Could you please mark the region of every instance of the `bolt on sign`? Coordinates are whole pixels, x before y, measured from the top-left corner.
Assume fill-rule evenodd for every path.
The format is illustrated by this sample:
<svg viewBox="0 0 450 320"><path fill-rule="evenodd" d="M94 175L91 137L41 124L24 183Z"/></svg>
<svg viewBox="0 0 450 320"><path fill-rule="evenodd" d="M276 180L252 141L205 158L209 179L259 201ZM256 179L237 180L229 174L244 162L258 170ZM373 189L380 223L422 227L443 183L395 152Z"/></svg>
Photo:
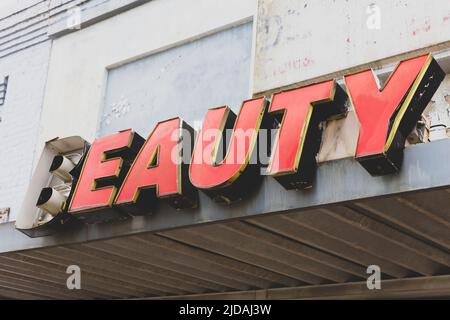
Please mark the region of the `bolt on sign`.
<svg viewBox="0 0 450 320"><path fill-rule="evenodd" d="M237 116L226 106L214 108L207 111L200 131L195 138L195 131L179 117L159 122L146 139L130 129L96 139L91 145L77 136L49 141L34 176L22 210L16 222L17 229L32 237L49 235L69 225L84 223L95 223L128 218L153 212L157 203L162 200L179 210L197 207L199 203L198 190L224 205L245 199L246 194L252 190L260 179L276 179L286 190L311 188L316 168L316 155L321 147L321 122L346 116L348 104L352 104L360 124L355 159L373 176L395 173L401 169L405 139L414 127L445 75L431 55L424 55L400 62L381 88L371 70L364 71L344 76L345 90L333 80L318 83L243 102ZM264 151L267 157L260 156Z"/></svg>

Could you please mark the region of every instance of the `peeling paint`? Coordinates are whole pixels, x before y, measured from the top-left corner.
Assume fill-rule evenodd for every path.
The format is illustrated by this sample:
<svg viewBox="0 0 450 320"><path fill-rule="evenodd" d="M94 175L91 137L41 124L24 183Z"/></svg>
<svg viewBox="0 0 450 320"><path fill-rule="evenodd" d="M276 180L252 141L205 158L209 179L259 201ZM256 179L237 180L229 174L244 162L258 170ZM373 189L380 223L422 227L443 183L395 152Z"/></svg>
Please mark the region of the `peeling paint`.
<svg viewBox="0 0 450 320"><path fill-rule="evenodd" d="M107 126L111 123L112 119L118 119L123 117L131 111L131 105L126 97L122 95L120 99L116 102L112 104L110 112L103 115L102 123Z"/></svg>
<svg viewBox="0 0 450 320"><path fill-rule="evenodd" d="M429 0L386 0L334 1L330 0L312 1L285 0L281 1L267 0L259 0L259 17L256 47L254 94L266 91L353 68L359 66L417 50L426 47L437 46L450 40L450 29L442 24L450 22L450 0L435 0L431 6ZM380 21L380 28L368 29L367 20L372 16L365 11L370 5L379 7ZM296 68L294 61L299 57L307 57L315 62L306 67Z"/></svg>

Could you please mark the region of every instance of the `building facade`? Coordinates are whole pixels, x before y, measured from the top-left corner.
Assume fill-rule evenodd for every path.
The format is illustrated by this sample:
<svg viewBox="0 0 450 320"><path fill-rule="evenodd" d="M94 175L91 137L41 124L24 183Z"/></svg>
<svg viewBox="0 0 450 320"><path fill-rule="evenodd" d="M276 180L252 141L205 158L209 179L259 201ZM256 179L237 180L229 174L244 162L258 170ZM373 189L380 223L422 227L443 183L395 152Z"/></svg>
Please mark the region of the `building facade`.
<svg viewBox="0 0 450 320"><path fill-rule="evenodd" d="M373 298L446 297L450 296L450 215L448 211L450 178L450 141L450 3L445 0L424 1L257 0L22 0L4 2L0 7L0 143L3 148L0 169L0 297L9 298L208 298ZM399 63L430 53L445 76L406 137L402 168L396 173L373 178L355 159L361 128L353 103L347 103L346 115L321 121L321 142L316 156L318 167L312 188L307 190L286 190L271 177L250 183L253 193L229 205L219 204L200 191L198 207L184 212L163 204L151 214L113 222L86 224L43 237L30 237L15 229L21 213L32 204L26 196L33 184L42 155L54 139L77 136L88 142L131 128L146 139L159 122L179 116L198 132L208 109L225 105L238 115L242 101L332 80L345 89L344 77L372 69L380 90L385 87ZM70 290L66 288L67 266L78 265L82 272L81 290ZM370 289L366 284L369 266L378 266L381 273L381 289Z"/></svg>

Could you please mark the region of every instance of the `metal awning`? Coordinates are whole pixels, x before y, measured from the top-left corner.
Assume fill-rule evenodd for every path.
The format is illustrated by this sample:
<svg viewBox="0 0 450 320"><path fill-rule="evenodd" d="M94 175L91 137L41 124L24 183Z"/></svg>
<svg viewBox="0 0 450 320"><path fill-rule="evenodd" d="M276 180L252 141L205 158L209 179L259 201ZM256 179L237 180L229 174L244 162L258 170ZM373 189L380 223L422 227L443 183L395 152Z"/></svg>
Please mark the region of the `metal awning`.
<svg viewBox="0 0 450 320"><path fill-rule="evenodd" d="M183 297L188 298L278 298L407 297L450 296L450 139L406 148L405 163L399 175L372 178L352 159L330 162L320 166L314 188L308 191L285 191L272 179L266 179L251 198L230 207L217 205L202 196L200 208L194 211L180 212L163 207L153 215L110 224L86 226L71 233L42 238L31 239L15 230L13 224L0 225L0 297L21 299L32 298L52 299L131 298ZM370 265L379 265L382 273L382 290L369 291L365 285L366 269ZM67 290L66 285L66 267L73 264L80 266L82 273L81 290Z"/></svg>

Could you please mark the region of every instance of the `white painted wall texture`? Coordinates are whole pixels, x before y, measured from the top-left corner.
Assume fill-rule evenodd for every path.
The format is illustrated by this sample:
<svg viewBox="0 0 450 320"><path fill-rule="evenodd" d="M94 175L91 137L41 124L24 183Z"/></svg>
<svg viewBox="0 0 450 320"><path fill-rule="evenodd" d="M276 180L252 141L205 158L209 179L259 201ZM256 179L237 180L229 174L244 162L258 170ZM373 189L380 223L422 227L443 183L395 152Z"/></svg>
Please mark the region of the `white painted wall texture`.
<svg viewBox="0 0 450 320"><path fill-rule="evenodd" d="M378 65L374 62L386 63L386 59L424 48L440 45L446 48L450 47L450 1L446 0L259 0L257 42L254 87L254 92L261 92L345 70L358 66Z"/></svg>
<svg viewBox="0 0 450 320"><path fill-rule="evenodd" d="M21 204L22 199L26 191L32 173L32 169L39 129L39 121L42 109L50 51L50 42L46 42L1 59L0 60L0 79L5 75L9 76L8 88L4 107L0 106L0 188L0 208L11 207L10 219L14 220Z"/></svg>
<svg viewBox="0 0 450 320"><path fill-rule="evenodd" d="M3 82L4 76L9 76L8 88L5 105L0 107L0 208L11 208L10 219L14 220L17 214L32 174L34 158L39 155L36 151L39 129L40 119L44 97L51 49L51 43L47 34L50 18L59 19L65 15L66 9L76 0L1 0L0 5L0 82Z"/></svg>
<svg viewBox="0 0 450 320"><path fill-rule="evenodd" d="M29 7L36 4L40 2L42 2L42 0L4 0L0 1L0 19L13 14L27 7Z"/></svg>

